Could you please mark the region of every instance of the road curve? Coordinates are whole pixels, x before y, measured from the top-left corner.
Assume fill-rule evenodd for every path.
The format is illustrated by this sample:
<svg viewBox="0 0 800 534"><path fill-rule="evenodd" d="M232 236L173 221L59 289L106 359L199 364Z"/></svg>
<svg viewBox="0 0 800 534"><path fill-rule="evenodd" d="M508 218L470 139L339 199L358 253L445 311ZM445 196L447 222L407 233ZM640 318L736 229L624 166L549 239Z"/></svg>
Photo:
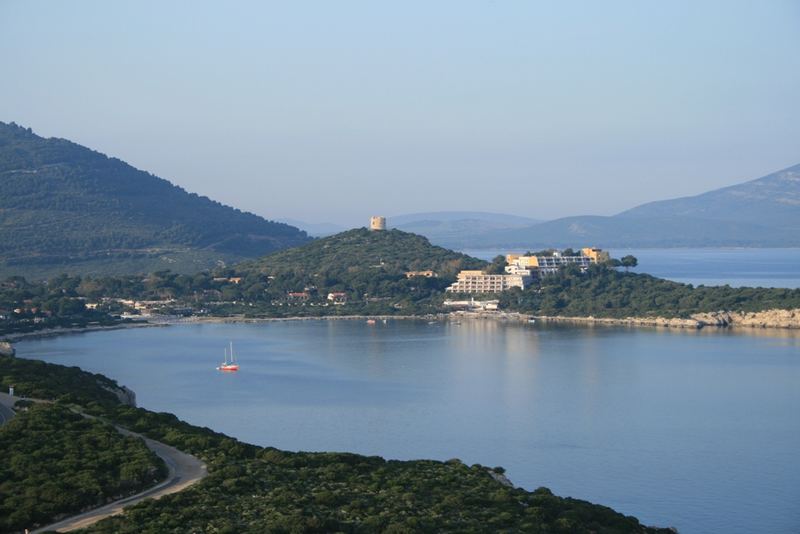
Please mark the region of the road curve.
<svg viewBox="0 0 800 534"><path fill-rule="evenodd" d="M121 499L95 509L62 520L35 530L33 534L49 531L66 532L89 526L105 518L122 513L125 507L150 498L157 499L170 494L178 492L202 480L207 474L207 466L196 457L182 452L170 446L129 431L121 427L115 427L123 434L143 439L147 447L164 460L169 470L166 480L151 488L132 496Z"/></svg>

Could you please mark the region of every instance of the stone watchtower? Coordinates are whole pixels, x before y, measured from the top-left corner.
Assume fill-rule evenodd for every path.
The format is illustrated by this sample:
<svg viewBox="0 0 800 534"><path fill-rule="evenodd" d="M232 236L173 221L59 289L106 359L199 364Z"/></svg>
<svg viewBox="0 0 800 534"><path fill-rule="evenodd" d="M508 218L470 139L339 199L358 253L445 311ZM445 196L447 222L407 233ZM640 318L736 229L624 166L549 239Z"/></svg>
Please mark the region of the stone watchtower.
<svg viewBox="0 0 800 534"><path fill-rule="evenodd" d="M369 227L371 231L382 231L386 230L386 218L382 216L372 216L370 219L370 227Z"/></svg>

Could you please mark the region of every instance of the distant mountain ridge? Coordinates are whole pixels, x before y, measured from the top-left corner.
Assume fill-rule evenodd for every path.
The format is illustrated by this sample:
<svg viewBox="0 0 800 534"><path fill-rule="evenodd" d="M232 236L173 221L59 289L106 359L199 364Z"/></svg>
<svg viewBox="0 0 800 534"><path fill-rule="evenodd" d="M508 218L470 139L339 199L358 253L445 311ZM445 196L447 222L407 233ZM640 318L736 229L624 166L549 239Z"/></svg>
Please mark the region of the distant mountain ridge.
<svg viewBox="0 0 800 534"><path fill-rule="evenodd" d="M426 212L407 214L395 215L388 217L396 227L416 223L422 221L449 222L465 220L475 220L484 221L499 226L507 227L518 226L525 226L542 222L541 220L523 216L501 213L474 211L440 211L436 212Z"/></svg>
<svg viewBox="0 0 800 534"><path fill-rule="evenodd" d="M590 245L604 247L697 247L720 246L763 247L800 246L800 165L796 165L754 180L693 196L647 203L613 216L572 216L516 229L495 231L477 236L469 246L473 248L567 246Z"/></svg>
<svg viewBox="0 0 800 534"><path fill-rule="evenodd" d="M525 227L542 222L540 220L514 215L498 213L465 211L444 211L390 216L387 221L389 227L426 236L433 243L454 248L468 247L471 241L484 235L499 231Z"/></svg>
<svg viewBox="0 0 800 534"><path fill-rule="evenodd" d="M800 227L800 164L757 179L693 196L647 203L620 213L619 217L683 217L699 219L755 223L764 226L788 224L793 227Z"/></svg>
<svg viewBox="0 0 800 534"><path fill-rule="evenodd" d="M161 268L192 272L226 262L251 258L307 242L309 236L296 228L229 207L185 190L151 174L67 140L55 138L43 138L20 126L0 122L0 274L53 274L58 272L105 273L145 272Z"/></svg>

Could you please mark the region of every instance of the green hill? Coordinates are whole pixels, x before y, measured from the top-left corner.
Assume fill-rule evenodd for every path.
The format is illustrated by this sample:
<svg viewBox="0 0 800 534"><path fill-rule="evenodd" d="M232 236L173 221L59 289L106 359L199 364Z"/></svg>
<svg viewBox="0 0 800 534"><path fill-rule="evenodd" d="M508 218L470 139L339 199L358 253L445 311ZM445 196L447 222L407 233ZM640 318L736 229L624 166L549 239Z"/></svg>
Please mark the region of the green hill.
<svg viewBox="0 0 800 534"><path fill-rule="evenodd" d="M260 279L264 280L264 291L276 299L283 298L289 292L309 291L311 300L325 301L328 292L347 292L350 311L355 305L373 303L372 308L359 310L372 313L401 309L411 311L430 298L439 295L454 280L458 270L485 267L487 262L431 244L425 237L397 230L372 232L363 227L313 241L303 246L274 253L255 261L244 262L235 268L236 274L244 276L243 285ZM408 271L433 271L436 275L431 278L422 277L407 278Z"/></svg>
<svg viewBox="0 0 800 534"><path fill-rule="evenodd" d="M24 274L29 277L42 277L62 272L105 274L144 272L168 268L175 271L192 272L218 264L256 257L308 241L307 235L296 228L235 209L186 191L162 179L115 159L63 139L43 138L20 126L0 122L0 275Z"/></svg>
<svg viewBox="0 0 800 534"><path fill-rule="evenodd" d="M290 272L315 277L330 276L351 279L367 273L370 278L376 272L392 275L404 275L408 271L432 270L444 277L454 277L459 270L472 267L481 268L485 262L457 252L433 245L423 236L395 229L386 231L370 231L365 228L351 230L313 241L305 245L271 254L254 262L246 262L241 266L263 269L272 273Z"/></svg>

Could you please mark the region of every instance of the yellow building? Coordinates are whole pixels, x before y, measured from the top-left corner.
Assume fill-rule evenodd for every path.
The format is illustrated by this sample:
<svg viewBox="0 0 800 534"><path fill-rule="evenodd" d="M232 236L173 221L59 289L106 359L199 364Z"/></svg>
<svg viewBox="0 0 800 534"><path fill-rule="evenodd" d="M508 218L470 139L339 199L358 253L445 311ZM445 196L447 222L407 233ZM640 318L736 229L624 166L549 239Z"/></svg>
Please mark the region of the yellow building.
<svg viewBox="0 0 800 534"><path fill-rule="evenodd" d="M537 256L528 256L516 254L506 254L506 263L509 265L513 265L523 269L536 268L539 264Z"/></svg>
<svg viewBox="0 0 800 534"><path fill-rule="evenodd" d="M600 263L604 262L609 261L610 257L609 253L599 248L591 247L581 248L581 254L591 259L595 263Z"/></svg>

